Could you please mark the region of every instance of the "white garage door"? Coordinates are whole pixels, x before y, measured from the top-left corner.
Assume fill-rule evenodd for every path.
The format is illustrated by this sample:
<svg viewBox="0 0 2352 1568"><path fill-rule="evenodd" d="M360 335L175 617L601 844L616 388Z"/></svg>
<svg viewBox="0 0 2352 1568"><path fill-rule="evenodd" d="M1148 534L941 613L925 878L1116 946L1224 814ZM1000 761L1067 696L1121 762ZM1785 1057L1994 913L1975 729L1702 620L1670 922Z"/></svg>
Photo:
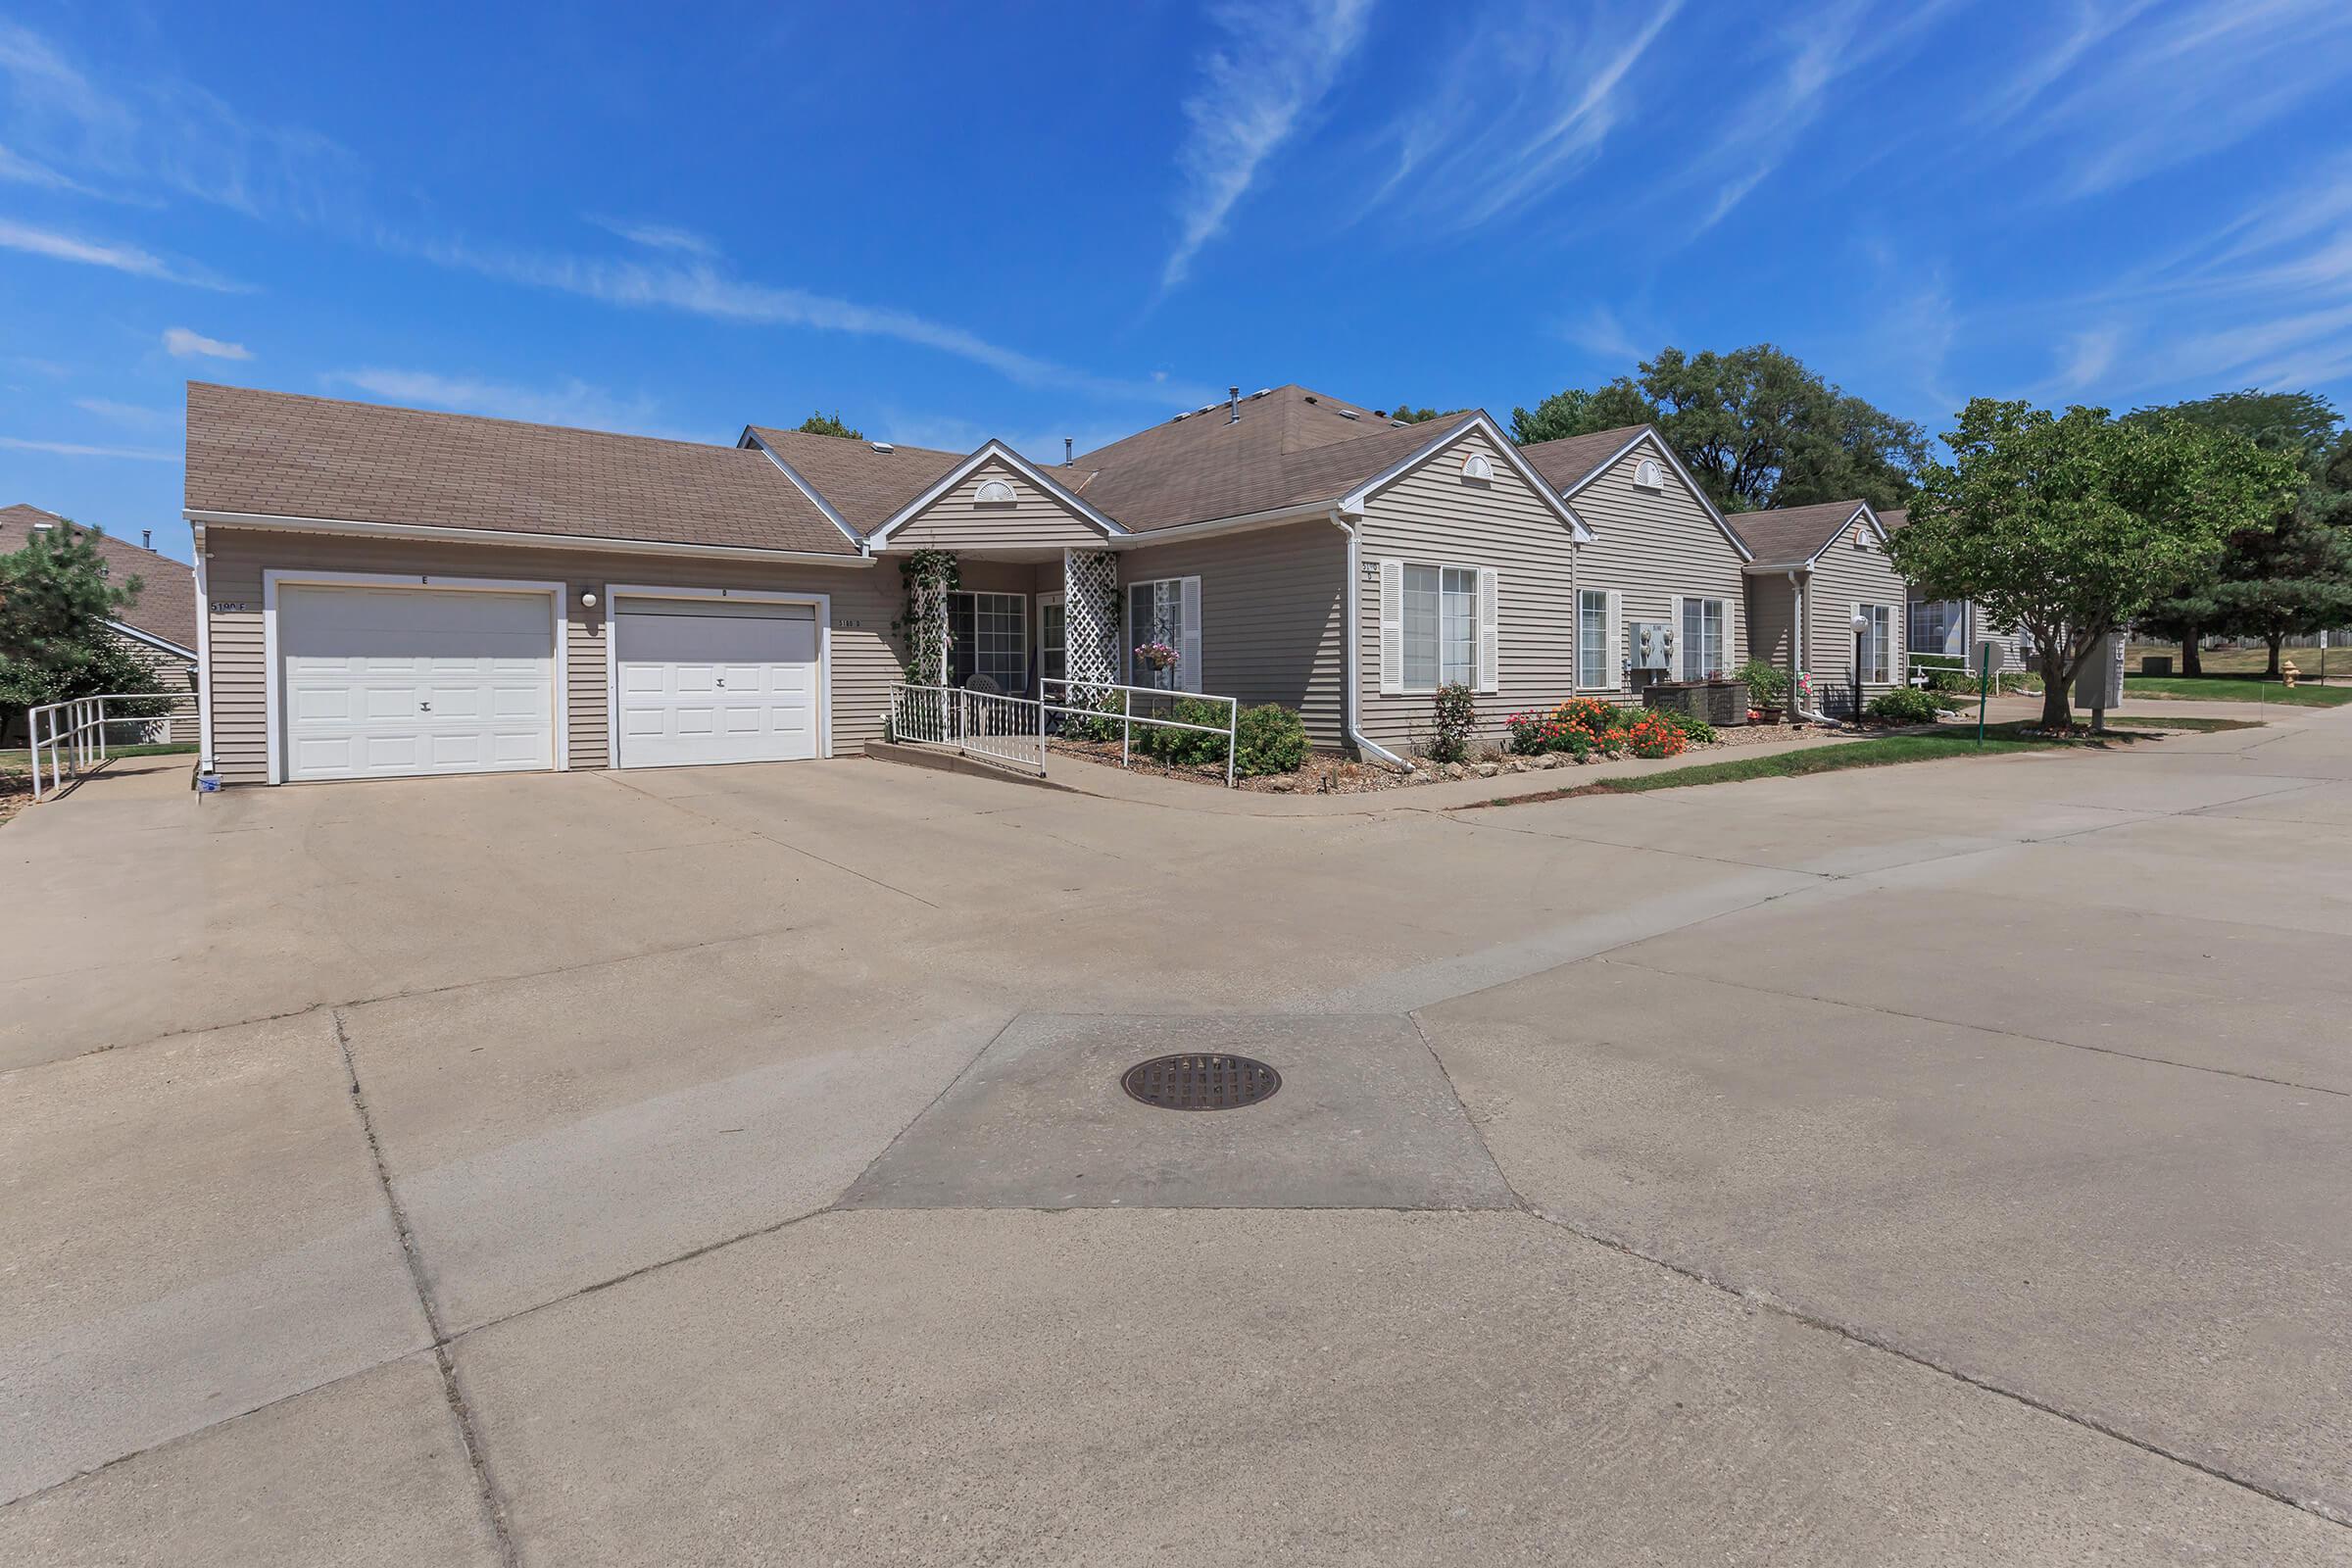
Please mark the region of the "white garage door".
<svg viewBox="0 0 2352 1568"><path fill-rule="evenodd" d="M814 606L728 600L625 598L614 605L617 763L623 767L812 759L820 755L819 631Z"/></svg>
<svg viewBox="0 0 2352 1568"><path fill-rule="evenodd" d="M445 590L287 585L276 595L285 775L290 781L551 768L554 764L553 621L549 595Z"/></svg>

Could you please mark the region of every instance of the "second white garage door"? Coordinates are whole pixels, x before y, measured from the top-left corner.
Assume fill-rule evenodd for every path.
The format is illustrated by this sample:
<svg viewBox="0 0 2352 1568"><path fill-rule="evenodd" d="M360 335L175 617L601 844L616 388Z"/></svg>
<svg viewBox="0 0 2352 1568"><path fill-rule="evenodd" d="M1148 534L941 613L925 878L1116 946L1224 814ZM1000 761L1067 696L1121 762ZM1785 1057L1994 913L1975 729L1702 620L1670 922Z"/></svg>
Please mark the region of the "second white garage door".
<svg viewBox="0 0 2352 1568"><path fill-rule="evenodd" d="M623 767L813 759L821 755L819 624L813 604L710 599L624 598L614 601L616 762Z"/></svg>

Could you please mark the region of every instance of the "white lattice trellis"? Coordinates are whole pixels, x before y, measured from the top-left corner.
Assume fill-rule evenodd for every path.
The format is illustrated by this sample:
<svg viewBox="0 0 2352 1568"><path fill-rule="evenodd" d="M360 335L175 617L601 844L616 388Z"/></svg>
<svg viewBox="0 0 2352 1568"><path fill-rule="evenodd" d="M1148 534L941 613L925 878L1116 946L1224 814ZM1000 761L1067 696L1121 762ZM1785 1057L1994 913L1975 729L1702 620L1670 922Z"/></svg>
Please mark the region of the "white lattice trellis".
<svg viewBox="0 0 2352 1568"><path fill-rule="evenodd" d="M1067 549L1063 550L1067 673L1075 692L1087 682L1116 683L1119 672L1119 591L1117 558L1112 552Z"/></svg>

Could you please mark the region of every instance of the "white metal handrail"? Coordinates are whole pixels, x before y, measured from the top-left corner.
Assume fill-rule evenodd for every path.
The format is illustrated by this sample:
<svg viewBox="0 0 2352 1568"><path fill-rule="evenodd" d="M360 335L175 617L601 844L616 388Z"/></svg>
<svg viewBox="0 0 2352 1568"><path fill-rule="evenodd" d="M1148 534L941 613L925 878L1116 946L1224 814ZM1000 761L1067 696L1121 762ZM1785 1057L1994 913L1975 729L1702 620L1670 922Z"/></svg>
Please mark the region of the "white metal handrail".
<svg viewBox="0 0 2352 1568"><path fill-rule="evenodd" d="M944 747L1046 773L1044 706L1035 700L956 688L895 683L890 688L891 736L896 741Z"/></svg>
<svg viewBox="0 0 2352 1568"><path fill-rule="evenodd" d="M1232 788L1236 779L1238 698L1077 679L1041 678L1041 692L1058 688L1063 702L975 692L968 689L897 682L890 687L890 733L896 741L948 748L1045 772L1048 713L1101 722L1115 719L1121 724L1122 766L1131 763L1133 725L1168 728L1223 736L1226 743L1226 784ZM1133 711L1134 696L1139 692L1154 699L1206 701L1226 706L1226 724L1207 725ZM1080 696L1095 704L1113 692L1121 694L1118 711L1079 703Z"/></svg>
<svg viewBox="0 0 2352 1568"><path fill-rule="evenodd" d="M1222 735L1226 741L1226 783L1229 788L1235 785L1237 760L1238 699L1230 696L1118 684L1075 678L1040 677L1041 697L1050 695L1050 689L1059 687L1063 702L1041 701L1044 710L1092 721L1117 717L1121 722L1122 766L1131 765L1132 726L1138 724ZM1223 726L1205 725L1133 712L1133 698L1139 692L1155 700L1211 702L1225 705L1228 718ZM1114 691L1120 696L1120 710L1115 714L1094 704ZM1090 699L1085 706L1078 702L1082 693Z"/></svg>
<svg viewBox="0 0 2352 1568"><path fill-rule="evenodd" d="M30 709L28 718L32 794L36 802L46 799L110 760L108 726L125 724L153 725L168 722L183 707L194 712L195 693L151 692L104 694L74 699ZM164 714L107 712L108 703L151 705L161 702L168 708Z"/></svg>

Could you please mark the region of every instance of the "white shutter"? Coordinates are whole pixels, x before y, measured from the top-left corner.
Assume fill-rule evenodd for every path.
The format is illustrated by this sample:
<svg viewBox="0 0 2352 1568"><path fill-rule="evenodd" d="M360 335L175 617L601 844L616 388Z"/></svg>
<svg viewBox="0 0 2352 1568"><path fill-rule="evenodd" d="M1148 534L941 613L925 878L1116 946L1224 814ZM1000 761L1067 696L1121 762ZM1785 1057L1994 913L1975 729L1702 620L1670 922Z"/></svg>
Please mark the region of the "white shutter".
<svg viewBox="0 0 2352 1568"><path fill-rule="evenodd" d="M1201 580L1198 575L1180 578L1180 612L1181 627L1179 641L1178 689L1205 693L1201 650Z"/></svg>
<svg viewBox="0 0 2352 1568"><path fill-rule="evenodd" d="M1676 595L1669 598L1669 611L1671 635L1669 645L1672 651L1666 676L1667 680L1680 680L1684 678L1686 652L1684 645L1685 638L1684 596Z"/></svg>
<svg viewBox="0 0 2352 1568"><path fill-rule="evenodd" d="M1476 690L1482 693L1494 693L1499 690L1498 650L1498 607L1499 587L1498 570L1483 566L1478 572L1476 602L1477 620L1475 650Z"/></svg>
<svg viewBox="0 0 2352 1568"><path fill-rule="evenodd" d="M1604 684L1611 689L1621 689L1626 683L1626 655L1623 643L1623 598L1621 590L1608 590L1606 597L1607 604L1606 636L1604 660Z"/></svg>
<svg viewBox="0 0 2352 1568"><path fill-rule="evenodd" d="M1394 560L1379 562L1380 582L1379 609L1379 690L1382 695L1396 695L1402 692L1402 562Z"/></svg>

